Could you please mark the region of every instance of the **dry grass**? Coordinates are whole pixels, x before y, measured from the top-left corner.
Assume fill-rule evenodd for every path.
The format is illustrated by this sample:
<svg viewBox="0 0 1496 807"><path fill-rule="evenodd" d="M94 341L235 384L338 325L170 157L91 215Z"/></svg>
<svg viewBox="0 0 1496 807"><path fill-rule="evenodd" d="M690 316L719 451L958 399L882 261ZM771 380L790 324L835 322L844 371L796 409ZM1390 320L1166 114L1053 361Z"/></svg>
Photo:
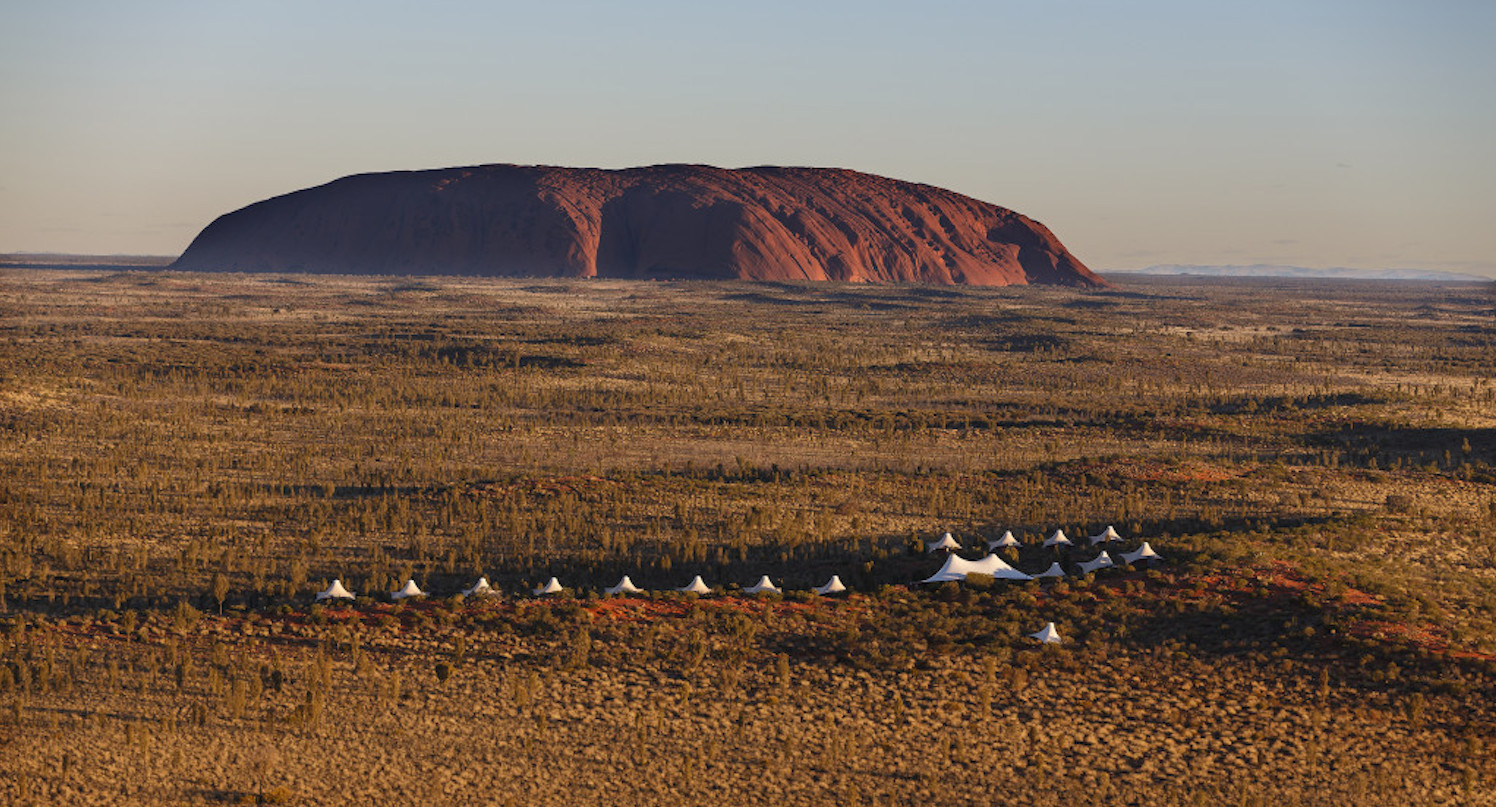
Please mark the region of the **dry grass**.
<svg viewBox="0 0 1496 807"><path fill-rule="evenodd" d="M273 277L6 271L0 279L0 600L8 625L0 674L0 792L12 803L329 803L393 798L563 804L706 797L720 802L1193 803L1483 803L1496 779L1490 748L1496 596L1496 301L1488 287L1132 280L1118 292ZM1012 528L1029 542L1014 561L1035 572L1052 559L1035 542L1056 525L1077 537L1109 524L1167 554L1162 572L1112 572L1092 581L910 592L898 587L935 569L908 545L950 529L971 545ZM847 600L652 597L609 604L588 594L626 572L648 588L678 586L699 570L712 583L745 585L763 573L800 590L837 574L859 591ZM310 594L336 575L362 594L393 590L409 575L439 596L430 603L311 608ZM554 573L583 596L536 605L517 594ZM482 572L506 595L483 604L442 601ZM1036 651L1021 636L1053 618L1073 643Z"/></svg>
<svg viewBox="0 0 1496 807"><path fill-rule="evenodd" d="M153 630L127 640L75 625L35 629L16 644L16 657L43 658L36 648L65 647L85 658L54 661L70 682L50 691L35 682L4 720L8 764L0 781L12 803L210 803L246 800L281 789L297 803L362 802L388 798L443 802L584 803L693 797L733 803L905 803L917 799L970 804L1012 799L1058 804L1084 798L1109 803L1483 803L1496 770L1488 749L1496 737L1489 704L1492 665L1402 654L1402 672L1383 645L1293 636L1282 645L1234 632L1254 649L1211 645L1209 620L1233 619L1200 604L1233 595L1230 583L1174 590L1180 579L1118 578L1103 601L1125 601L1125 614L1087 597L1047 593L1035 609L1060 620L1072 642L1049 650L999 636L1014 605L1001 594L954 598L906 593L825 603L688 599L488 604L327 611L323 626L297 617L204 620L187 631ZM1186 604L1159 636L1141 627L1167 603ZM1068 604L1107 612L1104 622L1067 617ZM1109 636L1114 620L1138 627L1132 642ZM1241 590L1286 582L1267 571ZM949 627L955 644L921 641ZM1302 617L1282 602L1265 612ZM191 656L180 685L174 672Z"/></svg>

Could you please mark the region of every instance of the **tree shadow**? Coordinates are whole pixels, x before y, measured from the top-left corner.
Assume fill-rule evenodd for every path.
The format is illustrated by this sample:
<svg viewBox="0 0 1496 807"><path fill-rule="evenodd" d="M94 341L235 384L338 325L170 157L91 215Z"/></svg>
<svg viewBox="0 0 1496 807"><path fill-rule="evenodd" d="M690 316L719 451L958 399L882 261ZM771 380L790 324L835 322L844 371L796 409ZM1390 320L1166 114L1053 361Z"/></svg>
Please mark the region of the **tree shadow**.
<svg viewBox="0 0 1496 807"><path fill-rule="evenodd" d="M1375 457L1382 468L1391 460L1418 463L1435 462L1496 464L1496 428L1409 427L1359 423L1309 434L1307 444L1340 448L1365 462Z"/></svg>

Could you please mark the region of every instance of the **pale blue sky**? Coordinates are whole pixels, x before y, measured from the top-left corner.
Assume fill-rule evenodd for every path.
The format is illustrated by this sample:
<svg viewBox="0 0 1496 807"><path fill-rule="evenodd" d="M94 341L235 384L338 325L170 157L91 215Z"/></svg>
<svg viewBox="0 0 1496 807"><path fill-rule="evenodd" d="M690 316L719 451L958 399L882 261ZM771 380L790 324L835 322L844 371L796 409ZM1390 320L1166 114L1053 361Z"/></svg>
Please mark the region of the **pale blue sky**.
<svg viewBox="0 0 1496 807"><path fill-rule="evenodd" d="M266 197L359 172L498 162L620 167L666 162L838 166L940 185L1031 215L1049 225L1088 264L1101 270L1167 263L1249 263L1496 271L1496 3L1309 0L1077 2L779 2L423 2L17 2L0 1L0 250L177 254L216 215Z"/></svg>

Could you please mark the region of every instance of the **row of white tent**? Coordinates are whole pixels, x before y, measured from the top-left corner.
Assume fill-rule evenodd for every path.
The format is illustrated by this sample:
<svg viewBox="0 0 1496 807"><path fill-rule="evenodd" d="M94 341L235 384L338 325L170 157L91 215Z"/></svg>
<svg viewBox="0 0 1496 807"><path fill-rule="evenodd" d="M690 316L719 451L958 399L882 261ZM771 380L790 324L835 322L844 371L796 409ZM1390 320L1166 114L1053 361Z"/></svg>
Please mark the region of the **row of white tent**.
<svg viewBox="0 0 1496 807"><path fill-rule="evenodd" d="M742 589L743 593L749 594L772 593L782 593L782 589L774 584L767 575L762 575L754 585ZM812 587L811 592L820 595L828 595L846 592L847 588L840 579L839 575L833 575L828 582L820 586ZM617 585L604 589L605 593L610 595L636 593L641 593L646 590L634 585L629 576L625 575ZM712 590L704 581L700 575L696 575L687 585L673 590L682 592L700 594L709 594ZM536 594L560 592L561 588L556 578L552 577L547 586L536 590Z"/></svg>
<svg viewBox="0 0 1496 807"><path fill-rule="evenodd" d="M964 547L947 531L941 538L934 541L926 542L927 552L934 553L940 551L956 551ZM988 553L1008 548L1017 549L1022 545L1009 529L998 539L986 541ZM1108 525L1105 530L1088 538L1090 545L1094 546L1103 543L1123 540L1112 525ZM1046 548L1074 545L1061 528L1056 530L1041 544Z"/></svg>
<svg viewBox="0 0 1496 807"><path fill-rule="evenodd" d="M329 599L354 599L355 595L344 587L339 579L335 579L326 590L315 595L318 601ZM1027 636L1045 644L1055 644L1063 641L1053 622L1049 622L1043 629ZM412 578L401 589L390 594L392 599L425 596L424 592L416 585ZM827 584L813 589L817 594L826 595L847 591L838 576L834 575ZM626 574L618 585L606 589L608 594L637 593L645 591L635 586ZM744 589L745 593L780 592L765 574L754 586ZM482 577L474 586L463 591L464 596L483 595L494 593L486 578ZM710 589L698 574L690 584L675 590L700 594L710 593ZM558 593L564 590L554 575L546 585L533 591L537 595Z"/></svg>
<svg viewBox="0 0 1496 807"><path fill-rule="evenodd" d="M339 579L334 579L327 589L316 594L316 602L331 599L355 599L356 595L345 587ZM635 585L628 575L624 575L618 584L604 589L608 595L642 593L647 590ZM755 584L742 590L745 594L782 593L782 589L775 585L766 574ZM840 579L839 575L834 575L827 583L810 589L817 595L828 595L846 592L847 588ZM388 594L392 600L425 596L426 592L420 589L413 579L408 579L400 590ZM712 590L699 575L695 575L689 584L673 590L681 592L699 594L710 594ZM475 585L460 592L465 596L482 596L496 593L484 576ZM554 575L542 586L532 591L537 596L560 593L565 589Z"/></svg>

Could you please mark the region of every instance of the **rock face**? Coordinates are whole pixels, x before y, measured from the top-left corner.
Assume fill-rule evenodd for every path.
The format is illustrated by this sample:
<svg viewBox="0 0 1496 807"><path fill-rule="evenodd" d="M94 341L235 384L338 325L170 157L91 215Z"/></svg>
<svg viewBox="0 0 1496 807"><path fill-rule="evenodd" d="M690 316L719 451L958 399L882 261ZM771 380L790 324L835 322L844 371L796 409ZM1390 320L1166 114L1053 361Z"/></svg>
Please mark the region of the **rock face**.
<svg viewBox="0 0 1496 807"><path fill-rule="evenodd" d="M1087 287L1105 286L1042 225L1014 212L940 188L839 169L761 167L733 170L693 165L665 165L623 170L577 169L540 166L488 165L476 167L358 175L260 202L222 216L204 229L172 267L179 270L364 274L430 274L677 279L822 280L862 282L997 285L1039 283Z"/></svg>

